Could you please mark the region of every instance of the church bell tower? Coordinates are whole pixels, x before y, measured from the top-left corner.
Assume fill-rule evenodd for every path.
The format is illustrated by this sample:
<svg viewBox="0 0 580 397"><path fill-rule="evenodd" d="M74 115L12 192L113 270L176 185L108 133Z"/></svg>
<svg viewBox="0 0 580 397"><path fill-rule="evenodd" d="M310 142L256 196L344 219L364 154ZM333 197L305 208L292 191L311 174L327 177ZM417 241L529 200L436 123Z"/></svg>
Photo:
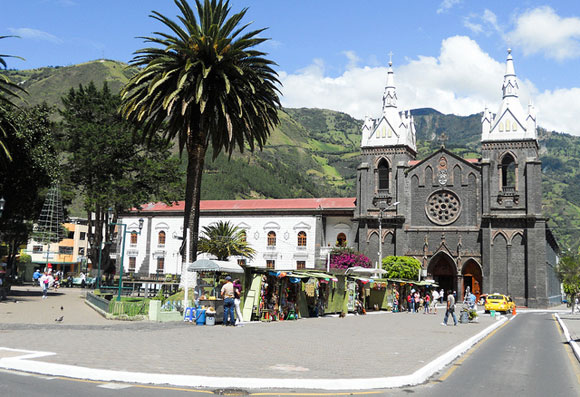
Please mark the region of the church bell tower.
<svg viewBox="0 0 580 397"><path fill-rule="evenodd" d="M536 129L536 114L531 102L525 112L518 97L519 91L511 50L508 50L505 73L502 88L502 100L497 113L493 114L486 108L482 116L482 134L481 141L482 161L482 253L484 277L488 280L485 289L491 293L497 292L511 295L518 304L536 306L545 302L536 302L536 296L546 296L546 286L536 280L545 280L544 276L538 272L546 265L540 262L546 259L545 234L546 219L541 214L542 205L541 166Z"/></svg>

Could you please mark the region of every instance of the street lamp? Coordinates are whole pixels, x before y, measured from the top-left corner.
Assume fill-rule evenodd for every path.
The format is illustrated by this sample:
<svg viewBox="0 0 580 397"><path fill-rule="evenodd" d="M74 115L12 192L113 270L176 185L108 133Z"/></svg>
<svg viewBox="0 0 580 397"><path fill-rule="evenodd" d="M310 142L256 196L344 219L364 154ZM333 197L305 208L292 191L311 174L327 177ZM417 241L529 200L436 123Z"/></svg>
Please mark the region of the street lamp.
<svg viewBox="0 0 580 397"><path fill-rule="evenodd" d="M121 299L123 272L123 263L124 259L125 241L126 240L125 236L127 233L140 235L144 224L144 219L140 217L139 222L139 232L131 231L127 231L126 228L127 225L123 223L115 223L111 222L109 225L122 226L122 250L120 268L120 274L117 301L120 301ZM112 213L112 209L109 209L109 213Z"/></svg>
<svg viewBox="0 0 580 397"><path fill-rule="evenodd" d="M4 207L6 200L2 197L0 197L0 216L1 218L4 208Z"/></svg>
<svg viewBox="0 0 580 397"><path fill-rule="evenodd" d="M377 263L377 270L379 267L379 261L382 265L382 223L383 213L389 209L397 206L401 202L397 202L390 204L390 200L375 197L373 200L373 204L377 207L379 211L379 215L378 219L379 223L379 260Z"/></svg>

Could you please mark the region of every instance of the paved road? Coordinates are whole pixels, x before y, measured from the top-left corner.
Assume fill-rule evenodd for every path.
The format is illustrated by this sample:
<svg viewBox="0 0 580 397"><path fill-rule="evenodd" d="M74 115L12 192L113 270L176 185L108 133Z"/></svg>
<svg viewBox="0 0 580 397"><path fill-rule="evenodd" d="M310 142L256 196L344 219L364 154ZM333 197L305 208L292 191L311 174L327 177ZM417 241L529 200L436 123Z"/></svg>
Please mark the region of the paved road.
<svg viewBox="0 0 580 397"><path fill-rule="evenodd" d="M394 395L406 395L412 391L414 395L432 397L458 395L465 395L470 397L507 396L545 397L550 396L557 397L580 396L580 365L573 355L570 347L565 343L558 324L551 313L527 313L516 317L479 344L470 352L458 360L427 384L394 393Z"/></svg>

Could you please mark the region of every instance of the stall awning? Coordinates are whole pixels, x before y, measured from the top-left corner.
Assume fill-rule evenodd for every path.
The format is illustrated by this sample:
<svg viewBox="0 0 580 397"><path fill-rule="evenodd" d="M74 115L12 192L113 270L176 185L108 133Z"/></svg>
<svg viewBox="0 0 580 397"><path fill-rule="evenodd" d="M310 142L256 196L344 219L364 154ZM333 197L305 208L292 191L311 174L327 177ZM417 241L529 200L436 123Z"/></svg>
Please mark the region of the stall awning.
<svg viewBox="0 0 580 397"><path fill-rule="evenodd" d="M240 265L233 263L225 261L212 260L204 259L200 259L188 265L187 270L188 271L202 272L203 271L217 272L232 273L244 273L244 269Z"/></svg>
<svg viewBox="0 0 580 397"><path fill-rule="evenodd" d="M307 277L314 277L320 279L337 282L339 280L334 276L332 275L319 272L300 272L302 273L297 272L293 272L293 276L296 277L304 276Z"/></svg>
<svg viewBox="0 0 580 397"><path fill-rule="evenodd" d="M387 271L383 269L378 269L359 267L361 266L357 266L346 269L345 274L347 275L351 274L362 275L375 275L373 274L383 275L387 273Z"/></svg>

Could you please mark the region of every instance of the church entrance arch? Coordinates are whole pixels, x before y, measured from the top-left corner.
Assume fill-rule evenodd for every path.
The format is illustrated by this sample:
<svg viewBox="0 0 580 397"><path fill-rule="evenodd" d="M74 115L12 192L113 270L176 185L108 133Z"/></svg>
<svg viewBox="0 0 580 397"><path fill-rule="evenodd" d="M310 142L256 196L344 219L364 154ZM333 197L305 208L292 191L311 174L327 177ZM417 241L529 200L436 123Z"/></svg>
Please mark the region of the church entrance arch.
<svg viewBox="0 0 580 397"><path fill-rule="evenodd" d="M475 260L471 259L466 261L462 269L463 284L462 293L464 294L468 286L471 292L476 296L477 301L479 301L482 289L482 273L481 268Z"/></svg>
<svg viewBox="0 0 580 397"><path fill-rule="evenodd" d="M444 253L439 253L432 257L427 269L428 277L434 280L439 286L439 288L444 289L445 293L449 290L456 290L457 273L455 261L448 255Z"/></svg>

